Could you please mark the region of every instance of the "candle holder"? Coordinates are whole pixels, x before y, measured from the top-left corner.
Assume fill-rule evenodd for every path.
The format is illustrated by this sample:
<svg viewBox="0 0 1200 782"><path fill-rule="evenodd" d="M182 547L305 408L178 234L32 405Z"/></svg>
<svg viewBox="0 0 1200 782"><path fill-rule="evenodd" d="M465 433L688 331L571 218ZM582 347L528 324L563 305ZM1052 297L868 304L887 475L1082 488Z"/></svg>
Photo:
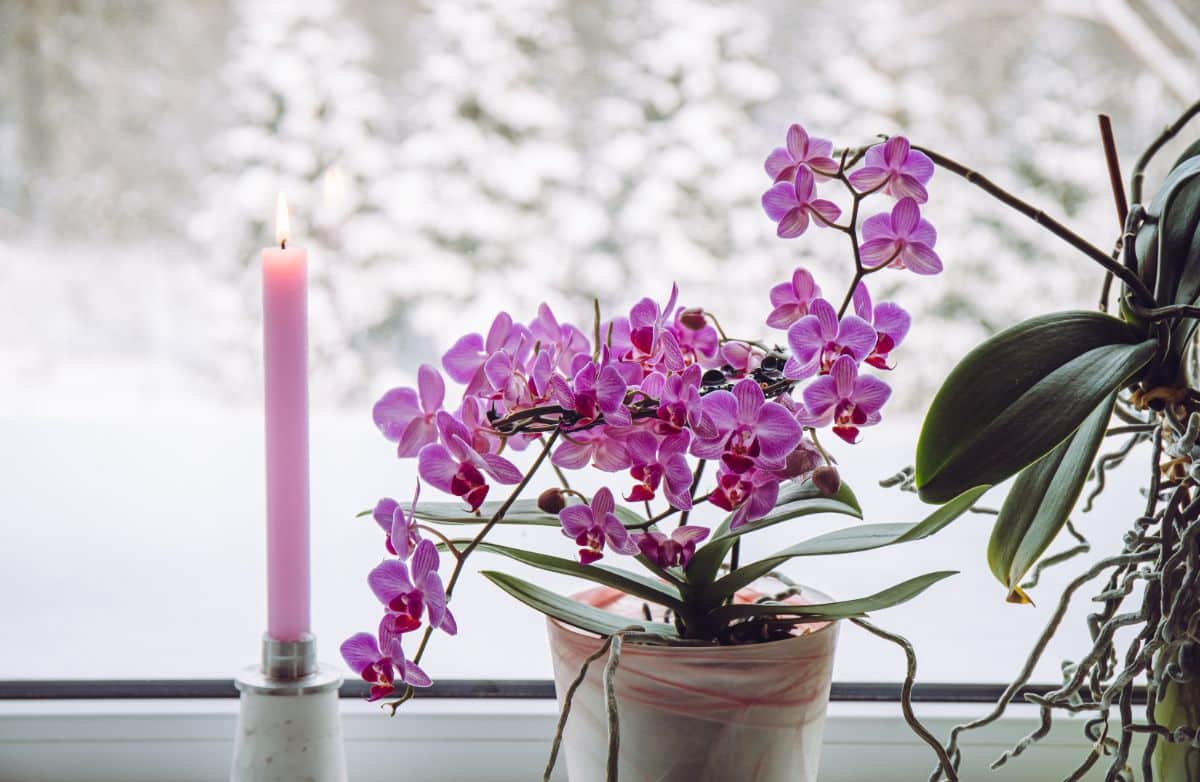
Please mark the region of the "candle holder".
<svg viewBox="0 0 1200 782"><path fill-rule="evenodd" d="M321 782L346 782L346 774L338 700L342 676L338 671L317 663L315 637L306 633L299 641L279 641L263 635L261 665L246 667L234 682L241 694L239 717L230 778L231 782L292 782L299 779L309 779Z"/></svg>

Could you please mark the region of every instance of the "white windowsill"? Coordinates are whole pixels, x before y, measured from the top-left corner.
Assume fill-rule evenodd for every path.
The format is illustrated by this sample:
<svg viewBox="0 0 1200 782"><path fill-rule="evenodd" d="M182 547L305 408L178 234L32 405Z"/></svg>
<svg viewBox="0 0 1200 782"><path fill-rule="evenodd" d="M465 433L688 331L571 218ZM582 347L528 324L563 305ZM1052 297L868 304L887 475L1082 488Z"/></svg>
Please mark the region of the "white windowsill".
<svg viewBox="0 0 1200 782"><path fill-rule="evenodd" d="M230 700L0 701L0 779L146 782L205 782L227 779L238 702ZM356 782L395 780L506 782L540 778L557 714L553 701L447 700L410 702L391 720L372 703L341 700L349 776ZM821 766L821 782L861 782L865 780L925 780L934 760L900 717L898 703L842 703L831 704ZM989 773L986 765L1037 723L1034 709L1021 705L1001 722L966 737L967 779L996 780L1062 779L1088 751L1079 720L1062 720L1048 738L1000 772ZM918 713L934 734L944 737L952 725L986 712L987 704L918 704Z"/></svg>

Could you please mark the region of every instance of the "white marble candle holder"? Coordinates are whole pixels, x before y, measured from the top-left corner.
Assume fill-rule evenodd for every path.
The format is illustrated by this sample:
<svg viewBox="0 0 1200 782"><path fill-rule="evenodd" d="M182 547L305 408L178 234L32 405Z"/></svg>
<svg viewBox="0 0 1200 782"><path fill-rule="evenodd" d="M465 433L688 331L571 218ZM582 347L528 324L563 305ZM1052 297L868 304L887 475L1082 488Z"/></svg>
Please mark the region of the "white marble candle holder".
<svg viewBox="0 0 1200 782"><path fill-rule="evenodd" d="M343 679L339 672L316 662L314 636L307 635L299 641L283 642L264 637L261 665L245 668L235 682L241 694L239 717L230 780L234 782L294 782L299 779L320 782L346 782L346 775L341 725L338 707L338 691Z"/></svg>

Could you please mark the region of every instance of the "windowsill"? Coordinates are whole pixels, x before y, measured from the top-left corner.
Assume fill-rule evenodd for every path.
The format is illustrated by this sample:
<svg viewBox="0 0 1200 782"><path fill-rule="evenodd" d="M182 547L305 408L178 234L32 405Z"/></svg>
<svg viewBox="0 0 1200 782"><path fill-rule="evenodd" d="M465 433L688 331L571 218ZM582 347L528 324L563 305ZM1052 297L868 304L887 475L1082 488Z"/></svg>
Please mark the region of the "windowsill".
<svg viewBox="0 0 1200 782"><path fill-rule="evenodd" d="M161 780L167 768L172 780L227 780L238 706L234 699L56 700L0 701L0 778L12 779ZM544 765L557 714L556 703L547 699L424 699L411 702L389 720L376 704L345 698L341 702L348 768L354 782L393 780L401 769L406 779L499 781L537 779ZM863 779L904 781L925 778L932 766L932 753L908 730L895 703L841 702L830 705L821 766L821 782L859 782ZM999 781L1065 777L1089 748L1081 734L1082 720L1062 720L1038 746L987 779ZM966 766L972 778L986 773L987 764L1037 724L1035 709L1021 704L997 724L966 736ZM981 715L987 707L979 704L931 703L918 705L918 714L935 735L945 736L954 724Z"/></svg>

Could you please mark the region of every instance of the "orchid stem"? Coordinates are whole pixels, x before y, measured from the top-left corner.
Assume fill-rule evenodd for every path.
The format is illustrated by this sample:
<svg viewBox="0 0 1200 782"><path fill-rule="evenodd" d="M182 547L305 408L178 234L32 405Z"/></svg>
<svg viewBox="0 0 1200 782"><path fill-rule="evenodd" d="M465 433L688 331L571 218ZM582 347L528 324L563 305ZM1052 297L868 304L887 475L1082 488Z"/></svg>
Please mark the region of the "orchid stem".
<svg viewBox="0 0 1200 782"><path fill-rule="evenodd" d="M1040 209L1010 193L979 173L954 160L927 148L914 146L913 149L924 153L937 165L960 176L1011 208L1026 216L1095 261L1124 282L1143 302L1152 303L1154 299L1150 291L1134 271L1117 262L1107 253L1072 231Z"/></svg>
<svg viewBox="0 0 1200 782"><path fill-rule="evenodd" d="M495 513L458 556L455 566L447 583L445 591L447 604L451 598L456 584L462 572L466 559L476 549L486 536L502 519L527 486L542 464L559 436L559 430L555 429L547 439L542 450L520 482ZM427 626L413 660L414 665L419 663L428 645L433 627Z"/></svg>

